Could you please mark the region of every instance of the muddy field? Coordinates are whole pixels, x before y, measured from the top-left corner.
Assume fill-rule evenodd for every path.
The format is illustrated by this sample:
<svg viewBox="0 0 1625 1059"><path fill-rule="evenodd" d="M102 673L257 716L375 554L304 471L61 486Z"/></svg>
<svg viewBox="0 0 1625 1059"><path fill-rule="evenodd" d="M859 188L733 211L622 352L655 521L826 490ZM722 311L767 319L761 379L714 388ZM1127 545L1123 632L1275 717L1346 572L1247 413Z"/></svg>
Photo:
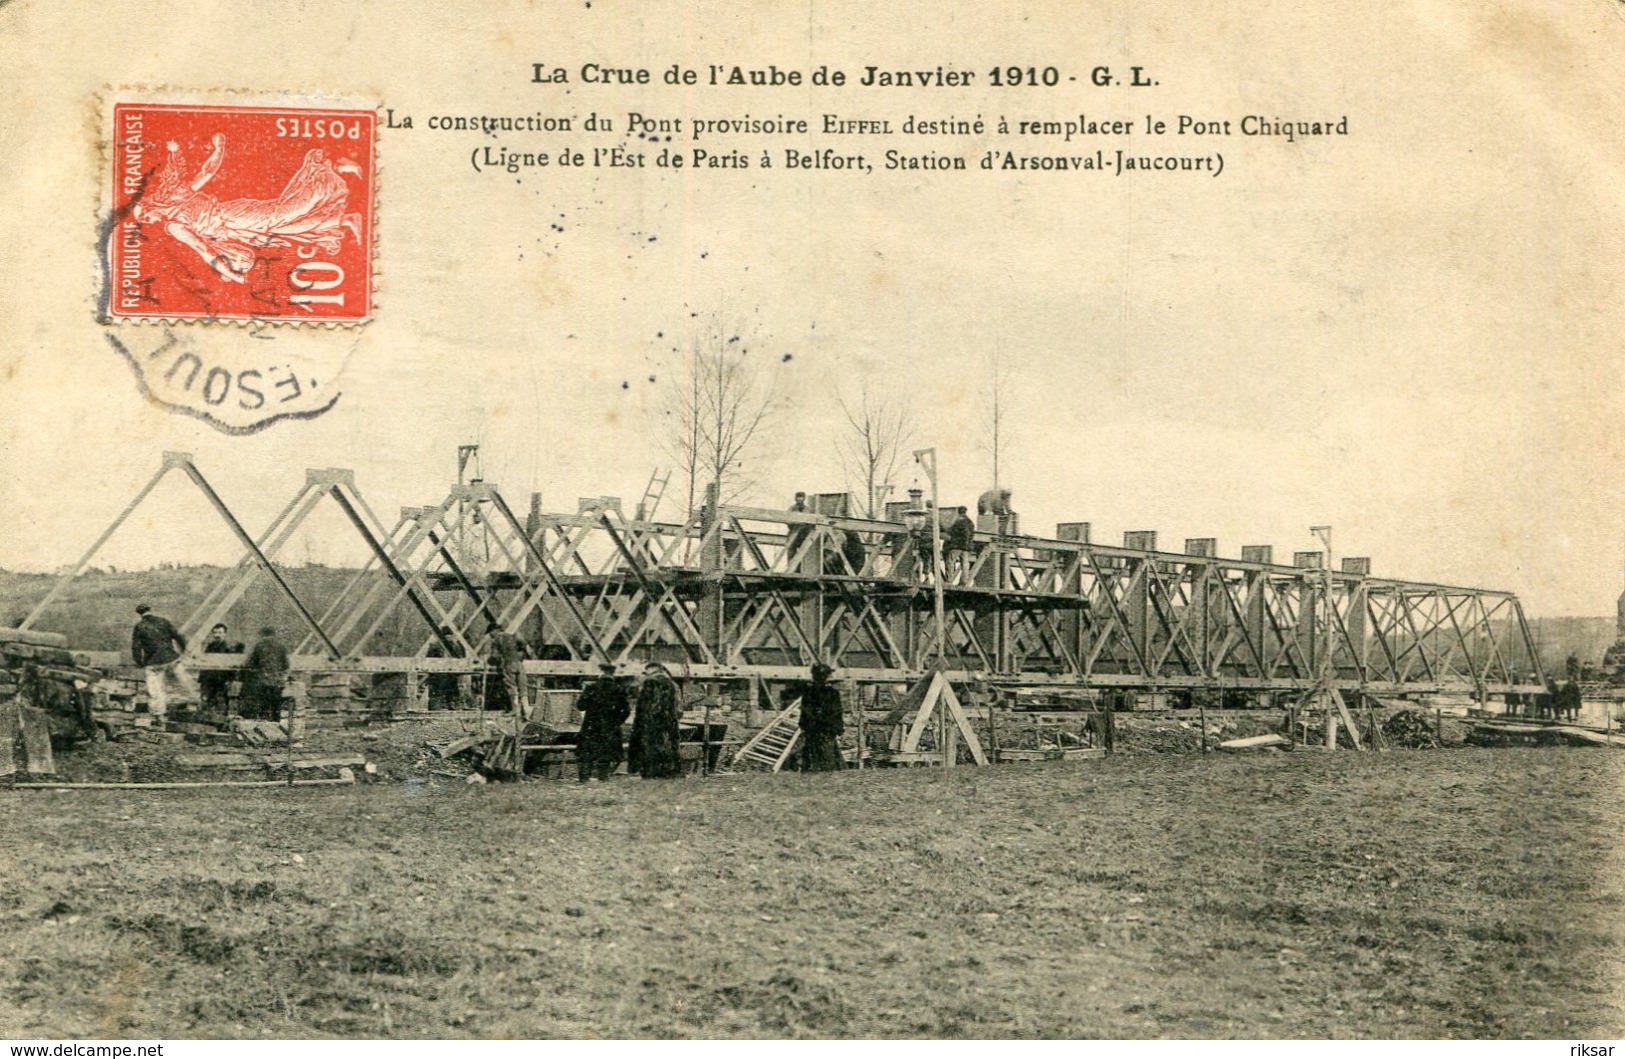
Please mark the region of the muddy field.
<svg viewBox="0 0 1625 1059"><path fill-rule="evenodd" d="M1620 988L1625 927L1625 756L1598 750L1542 749L1323 754L1159 755L1006 767L644 781L473 786L437 778L329 790L0 793L0 1037L1072 1036L1141 1037L1619 1037L1625 1030Z"/></svg>

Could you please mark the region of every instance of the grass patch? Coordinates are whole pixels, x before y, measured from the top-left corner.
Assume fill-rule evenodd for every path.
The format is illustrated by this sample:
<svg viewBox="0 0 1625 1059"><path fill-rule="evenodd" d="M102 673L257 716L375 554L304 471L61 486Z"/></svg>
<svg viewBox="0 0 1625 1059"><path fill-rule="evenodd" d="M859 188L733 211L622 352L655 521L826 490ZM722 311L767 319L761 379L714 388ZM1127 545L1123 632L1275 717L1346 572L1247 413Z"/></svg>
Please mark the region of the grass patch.
<svg viewBox="0 0 1625 1059"><path fill-rule="evenodd" d="M1602 751L1542 749L1145 758L1000 767L579 785L547 782L478 788L428 782L338 790L11 794L0 799L9 856L0 868L0 1035L16 1037L596 1037L1617 1037L1625 1026L1619 1000L1623 757Z"/></svg>

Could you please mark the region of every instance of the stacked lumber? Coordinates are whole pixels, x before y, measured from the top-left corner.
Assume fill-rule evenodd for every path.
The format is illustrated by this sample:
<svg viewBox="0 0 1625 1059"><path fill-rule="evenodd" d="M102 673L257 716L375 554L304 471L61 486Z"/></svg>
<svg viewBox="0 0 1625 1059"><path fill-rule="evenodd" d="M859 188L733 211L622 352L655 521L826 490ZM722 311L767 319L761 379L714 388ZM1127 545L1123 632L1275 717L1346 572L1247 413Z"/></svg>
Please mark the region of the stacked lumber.
<svg viewBox="0 0 1625 1059"><path fill-rule="evenodd" d="M355 686L353 675L344 673L317 673L311 675L307 694L310 709L317 712L355 712L358 701L362 710L366 708L366 692Z"/></svg>
<svg viewBox="0 0 1625 1059"><path fill-rule="evenodd" d="M365 726L371 720L373 706L370 694L372 679L370 674L330 673L313 673L308 676L299 705L299 713L304 724L313 729L327 729ZM284 709L289 704L285 698Z"/></svg>
<svg viewBox="0 0 1625 1059"><path fill-rule="evenodd" d="M409 674L402 672L373 674L367 693L366 702L368 714L381 719L416 711L417 707L414 681Z"/></svg>
<svg viewBox="0 0 1625 1059"><path fill-rule="evenodd" d="M53 679L65 679L71 684L75 679L94 680L101 675L93 670L82 670L77 666L72 652L68 649L66 637L58 634L0 627L0 701L20 693L24 667L31 664L44 676Z"/></svg>
<svg viewBox="0 0 1625 1059"><path fill-rule="evenodd" d="M87 738L94 731L88 698L82 691L101 679L101 671L78 665L64 635L6 627L0 627L0 702L23 698L28 706L42 710L53 733L72 738Z"/></svg>
<svg viewBox="0 0 1625 1059"><path fill-rule="evenodd" d="M259 746L282 745L288 743L288 732L279 722L244 719L235 719L230 724L230 728L237 741L248 746Z"/></svg>

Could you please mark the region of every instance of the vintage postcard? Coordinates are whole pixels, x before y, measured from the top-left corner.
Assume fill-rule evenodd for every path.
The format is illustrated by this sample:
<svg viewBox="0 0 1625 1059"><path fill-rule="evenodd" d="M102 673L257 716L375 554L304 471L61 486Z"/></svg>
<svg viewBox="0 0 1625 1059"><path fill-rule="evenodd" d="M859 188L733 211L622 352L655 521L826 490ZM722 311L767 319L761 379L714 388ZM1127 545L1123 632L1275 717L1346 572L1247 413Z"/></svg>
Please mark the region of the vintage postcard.
<svg viewBox="0 0 1625 1059"><path fill-rule="evenodd" d="M1625 543L1622 325L1625 7L1614 0L1350 5L811 2L153 3L121 10L10 0L0 18L0 836L0 1037L23 1044L268 1039L1519 1039L1598 1056L1625 1032Z"/></svg>

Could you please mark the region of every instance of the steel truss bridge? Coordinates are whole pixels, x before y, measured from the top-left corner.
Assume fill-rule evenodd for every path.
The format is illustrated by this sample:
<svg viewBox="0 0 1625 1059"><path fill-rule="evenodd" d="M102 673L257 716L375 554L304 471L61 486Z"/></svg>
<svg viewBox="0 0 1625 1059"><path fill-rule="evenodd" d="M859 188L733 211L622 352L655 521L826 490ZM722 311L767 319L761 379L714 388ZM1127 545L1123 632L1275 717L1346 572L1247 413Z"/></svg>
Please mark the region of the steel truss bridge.
<svg viewBox="0 0 1625 1059"><path fill-rule="evenodd" d="M307 634L295 653L294 668L322 672L470 671L479 668L489 620L548 648L526 671L556 677L586 676L604 659L630 666L657 659L688 680L795 680L821 659L850 681L899 683L917 679L941 660L949 679L1037 689L1308 693L1319 686L1380 696L1459 691L1477 695L1543 692L1545 679L1519 601L1511 592L1372 577L1360 573L980 531L972 567L943 585L942 621L937 620L933 563L918 554L905 523L715 504L686 524L627 518L614 498L582 500L574 513L516 512L495 485L476 480L454 486L437 504L402 508L391 525L378 519L348 470L313 470L273 522L251 536L187 453L167 453L157 474L25 621L30 627L168 473L180 472L200 490L243 548L181 627L198 647L198 633L225 619L256 578L269 577L297 612ZM319 613L296 595L279 570L277 556L308 516L324 503L337 506L370 555L337 599ZM380 632L404 607L422 622L413 654L379 651Z"/></svg>

